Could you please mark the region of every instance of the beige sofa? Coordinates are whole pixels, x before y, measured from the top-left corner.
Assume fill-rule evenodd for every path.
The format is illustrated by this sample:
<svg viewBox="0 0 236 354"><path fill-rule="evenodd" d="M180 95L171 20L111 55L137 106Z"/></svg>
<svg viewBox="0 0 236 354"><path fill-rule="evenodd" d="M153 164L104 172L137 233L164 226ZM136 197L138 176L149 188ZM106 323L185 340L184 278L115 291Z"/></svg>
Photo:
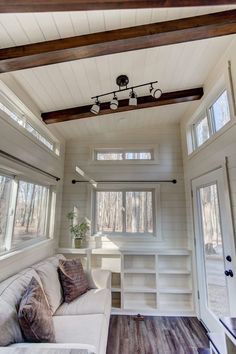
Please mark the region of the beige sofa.
<svg viewBox="0 0 236 354"><path fill-rule="evenodd" d="M0 345L4 351L20 353L36 352L43 353L61 353L96 354L106 354L106 349L110 315L111 309L111 274L108 270L94 269L87 273L91 290L82 295L69 304L63 303L62 291L57 270L59 259L65 257L62 255L57 255L42 262L24 270L0 283ZM17 311L22 296L30 281L33 276L40 282L44 290L53 315L53 320L55 329L56 343L48 344L41 344L25 343L17 319ZM2 347L7 345L7 349Z"/></svg>

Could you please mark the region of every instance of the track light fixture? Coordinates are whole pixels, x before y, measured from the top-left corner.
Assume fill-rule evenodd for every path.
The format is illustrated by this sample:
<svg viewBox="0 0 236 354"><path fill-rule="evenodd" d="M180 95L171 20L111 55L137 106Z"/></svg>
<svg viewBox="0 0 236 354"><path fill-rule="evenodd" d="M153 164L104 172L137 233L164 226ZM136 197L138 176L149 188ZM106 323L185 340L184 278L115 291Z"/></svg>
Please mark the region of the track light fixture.
<svg viewBox="0 0 236 354"><path fill-rule="evenodd" d="M119 104L118 101L117 97L114 92L114 96L110 103L110 109L115 110L117 109Z"/></svg>
<svg viewBox="0 0 236 354"><path fill-rule="evenodd" d="M150 92L151 96L155 98L156 99L160 98L162 94L162 91L158 88L153 87L152 83L150 86Z"/></svg>
<svg viewBox="0 0 236 354"><path fill-rule="evenodd" d="M129 106L137 106L137 95L133 90L133 88L130 93L129 104Z"/></svg>
<svg viewBox="0 0 236 354"><path fill-rule="evenodd" d="M116 80L116 84L118 85L119 89L114 91L109 92L99 95L91 97L91 98L96 100L94 104L91 108L90 111L95 115L99 114L100 110L100 103L99 98L113 94L113 97L110 102L110 109L113 110L117 110L119 105L119 102L116 94L120 92L126 91L130 90L129 99L129 105L132 106L137 106L138 102L137 101L137 95L134 89L137 88L146 86L150 86L149 90L149 94L154 98L157 99L161 97L162 93L161 89L157 88L158 87L153 87L154 84L158 83L158 81L149 82L144 84L128 87L129 79L126 75L119 75Z"/></svg>
<svg viewBox="0 0 236 354"><path fill-rule="evenodd" d="M92 106L90 110L91 112L92 113L96 115L100 112L100 103L98 99L98 97L96 97L96 100L93 106Z"/></svg>

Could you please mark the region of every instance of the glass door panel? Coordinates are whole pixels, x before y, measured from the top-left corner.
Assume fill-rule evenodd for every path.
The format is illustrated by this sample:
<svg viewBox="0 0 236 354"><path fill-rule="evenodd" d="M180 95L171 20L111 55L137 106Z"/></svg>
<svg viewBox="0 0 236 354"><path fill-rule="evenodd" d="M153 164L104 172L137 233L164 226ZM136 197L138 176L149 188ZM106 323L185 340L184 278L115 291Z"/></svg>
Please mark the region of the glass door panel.
<svg viewBox="0 0 236 354"><path fill-rule="evenodd" d="M234 235L230 202L227 180L224 168L220 168L192 180L193 198L194 223L196 244L196 253L199 307L199 316L210 332L222 331L219 318L229 316L236 317L236 304L235 300L236 288L236 278L234 273L236 272L236 259L235 252Z"/></svg>
<svg viewBox="0 0 236 354"><path fill-rule="evenodd" d="M228 296L228 290L226 282L226 278L224 272L225 268L224 261L224 254L222 236L220 215L217 184L215 183L211 185L202 187L199 190L199 197L201 212L201 221L202 227L204 262L206 281L206 290L208 305L209 309L218 317L230 315Z"/></svg>

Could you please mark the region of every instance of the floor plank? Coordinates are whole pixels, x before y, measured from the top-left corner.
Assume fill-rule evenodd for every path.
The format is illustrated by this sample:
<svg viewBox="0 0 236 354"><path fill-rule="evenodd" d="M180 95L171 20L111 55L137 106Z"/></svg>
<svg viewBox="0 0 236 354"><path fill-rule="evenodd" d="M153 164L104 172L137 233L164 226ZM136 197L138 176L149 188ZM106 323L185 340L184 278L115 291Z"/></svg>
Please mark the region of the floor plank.
<svg viewBox="0 0 236 354"><path fill-rule="evenodd" d="M110 321L110 322L107 350L107 354L207 354L209 349L209 341L203 328L197 318L193 317L156 317L148 316L144 317L144 321L135 321L133 316L119 315L112 315Z"/></svg>

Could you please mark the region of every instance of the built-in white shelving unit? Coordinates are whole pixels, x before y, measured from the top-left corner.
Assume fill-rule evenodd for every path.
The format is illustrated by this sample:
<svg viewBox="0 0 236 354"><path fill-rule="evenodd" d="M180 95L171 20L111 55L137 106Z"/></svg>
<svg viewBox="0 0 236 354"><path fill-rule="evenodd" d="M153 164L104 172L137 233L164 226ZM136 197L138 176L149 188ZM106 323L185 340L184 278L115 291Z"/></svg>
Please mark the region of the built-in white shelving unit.
<svg viewBox="0 0 236 354"><path fill-rule="evenodd" d="M103 248L69 249L64 248L57 250L69 257L77 255L86 261L87 268L93 267L112 270L112 304L114 313L122 312L125 313L139 312L152 314L174 314L178 313L188 315L193 314L193 296L192 283L191 260L191 251L184 249L142 249L107 249Z"/></svg>

